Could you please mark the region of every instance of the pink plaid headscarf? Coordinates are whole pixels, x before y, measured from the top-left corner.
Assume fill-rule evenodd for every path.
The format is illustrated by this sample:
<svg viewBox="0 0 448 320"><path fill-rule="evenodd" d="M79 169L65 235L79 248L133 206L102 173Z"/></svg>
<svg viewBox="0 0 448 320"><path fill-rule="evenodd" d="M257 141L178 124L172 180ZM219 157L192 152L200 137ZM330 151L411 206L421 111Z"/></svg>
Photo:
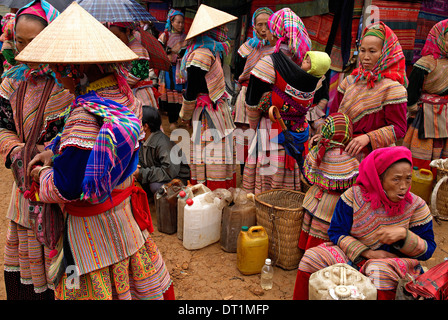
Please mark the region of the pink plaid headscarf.
<svg viewBox="0 0 448 320"><path fill-rule="evenodd" d="M430 31L427 38L424 46L421 52L421 56L432 55L436 59L443 58L441 57L448 58L448 46L445 39L445 35L448 31L448 19L441 21L434 25Z"/></svg>
<svg viewBox="0 0 448 320"><path fill-rule="evenodd" d="M408 148L401 146L397 146L393 147L387 147L374 150L360 163L359 170L359 175L356 181L356 185L360 186L362 191L364 200L371 203L372 210L376 210L383 205L389 215L396 215L402 213L406 202L412 202L412 196L408 190L404 199L398 202L393 202L389 200L383 189L380 179L380 175L386 171L389 167L397 161L403 159L407 160L412 164L412 156L411 152Z"/></svg>
<svg viewBox="0 0 448 320"><path fill-rule="evenodd" d="M289 8L284 8L271 15L268 21L268 26L272 34L279 38L275 48L275 52L279 52L281 43L287 43L290 50L293 55L295 60L299 63L301 63L304 57L306 52L311 50L311 41L302 20Z"/></svg>

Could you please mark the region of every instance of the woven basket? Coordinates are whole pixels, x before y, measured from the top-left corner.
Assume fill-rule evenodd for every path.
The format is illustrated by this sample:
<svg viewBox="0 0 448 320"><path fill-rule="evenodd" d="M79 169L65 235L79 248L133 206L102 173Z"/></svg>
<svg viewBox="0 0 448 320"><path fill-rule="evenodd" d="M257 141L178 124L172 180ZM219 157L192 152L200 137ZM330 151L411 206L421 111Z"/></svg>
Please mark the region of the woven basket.
<svg viewBox="0 0 448 320"><path fill-rule="evenodd" d="M269 249L268 254L274 265L287 270L297 269L299 263L303 253L298 249L298 242L301 230L304 213L302 205L305 193L284 189L274 189L256 194L255 199L257 224L263 226L268 233L269 241Z"/></svg>
<svg viewBox="0 0 448 320"><path fill-rule="evenodd" d="M437 168L437 176L436 180L437 182L433 190L431 197L431 207L432 215L437 218L444 220L448 220L448 170L441 168Z"/></svg>

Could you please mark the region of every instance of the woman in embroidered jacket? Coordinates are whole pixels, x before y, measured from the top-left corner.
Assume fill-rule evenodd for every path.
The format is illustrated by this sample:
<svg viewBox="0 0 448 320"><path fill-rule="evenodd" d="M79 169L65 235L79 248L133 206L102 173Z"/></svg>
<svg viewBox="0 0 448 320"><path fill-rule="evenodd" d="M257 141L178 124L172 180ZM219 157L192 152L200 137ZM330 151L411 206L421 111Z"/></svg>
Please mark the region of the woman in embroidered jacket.
<svg viewBox="0 0 448 320"><path fill-rule="evenodd" d="M311 41L301 19L289 8L285 8L274 13L268 20L268 40L275 44L275 49L273 54L263 57L256 65L251 72L245 101L250 128L258 131L249 148L249 153L243 173L243 188L248 192L257 193L276 188L284 188L296 190L301 190L300 173L299 167L295 160L287 154L280 143L282 134L278 134L281 130L278 123L270 120L268 110L273 105L277 106L285 123L296 141L298 149L305 155L309 129L305 117L308 109L311 105L319 80L299 67L305 55L311 49ZM276 133L270 129L277 129Z"/></svg>
<svg viewBox="0 0 448 320"><path fill-rule="evenodd" d="M50 264L50 249L43 246L36 240L29 220L28 207L28 200L24 198L25 189L20 190L14 182L10 205L6 216L9 221L5 250L5 283L7 299L54 299L53 286L47 275ZM40 122L35 117L43 90L47 82L54 78L54 74L46 64L23 64L19 63L6 71L0 87L0 93L1 97L0 148L5 161L5 166L9 168L13 159L20 153L30 139L33 126ZM59 12L46 1L35 1L20 9L17 13L14 28L16 45L19 52L23 50L35 36L57 17ZM44 107L42 123L38 129L37 148L42 151L44 147L62 128L64 124L64 111L70 106L74 96L57 84L53 82L50 95ZM22 99L22 116L18 115L18 99ZM19 95L19 86L26 86L23 96ZM21 139L20 128L23 128L24 140ZM27 177L17 177L24 180L28 181Z"/></svg>
<svg viewBox="0 0 448 320"><path fill-rule="evenodd" d="M408 109L411 118L415 118L406 135L403 144L411 150L413 157L413 163L420 168L431 169L429 165L432 159L448 158L448 119L447 115L448 97L448 78L446 74L448 66L448 19L435 23L428 36L425 45L422 50L422 57L414 65L409 78L408 97Z"/></svg>
<svg viewBox="0 0 448 320"><path fill-rule="evenodd" d="M299 241L299 248L305 250L330 240L327 233L335 206L342 193L354 184L358 175L359 169L359 161L344 150L346 146L351 140L353 136L353 126L350 119L347 115L340 113L335 113L328 116L321 129L322 135L317 145L313 147L307 155L305 160L303 173L305 178L312 186L306 193L303 202L303 207L305 210Z"/></svg>
<svg viewBox="0 0 448 320"><path fill-rule="evenodd" d="M234 124L228 103L228 96L226 92L222 63L223 58L230 48L230 44L227 36L228 28L222 24L210 30L206 25L203 26L206 30L193 38L182 60L182 69L186 70L188 82L184 95L182 108L180 112L180 116L183 122L193 121L193 135L190 142L190 168L192 184L201 183L211 189L236 187L236 174L235 153L233 137ZM194 19L201 16L200 8Z"/></svg>
<svg viewBox="0 0 448 320"><path fill-rule="evenodd" d="M419 261L425 261L431 257L436 247L432 224L432 216L428 207L424 200L410 192L412 176L412 161L411 152L405 147L387 147L374 150L360 164L358 177L355 185L343 193L335 208L328 232L331 241L307 250L300 261L294 292L294 299L308 300L308 284L311 273L337 263L348 263L359 269L364 274L370 278L377 289L378 299L394 299L398 280L408 274L415 277L423 272Z"/></svg>
<svg viewBox="0 0 448 320"><path fill-rule="evenodd" d="M184 31L184 14L178 10L172 9L168 12L164 33L163 31L159 36L159 40L165 48L171 63L170 71L160 71L159 78L160 108L168 113L168 118L170 125L170 130L174 130L176 128L179 117L179 113L182 105L182 94L186 87L186 79L181 73L180 62L186 46L186 35Z"/></svg>
<svg viewBox="0 0 448 320"><path fill-rule="evenodd" d="M149 59L150 58L147 50L135 36L132 31L136 25L135 23L125 22L107 23L109 29L113 33L129 47L132 51L138 55L139 59L129 62L124 63L124 66L127 71L127 75L126 78L129 85L133 91L135 97L140 100L142 105L149 105L158 108L157 98L154 91L157 90L153 87L153 83L150 77ZM141 120L141 106L138 110L138 116Z"/></svg>
<svg viewBox="0 0 448 320"><path fill-rule="evenodd" d="M253 37L248 39L240 48L239 47L234 76L237 80L240 87L240 91L236 100L232 116L235 123L236 127L245 130L249 129L249 124L246 111L245 98L250 76L250 73L258 61L266 55L273 53L274 48L266 38L267 22L273 11L267 7L257 8L252 17ZM244 135L238 134L236 137L236 147L242 150L237 150L237 157L241 154L243 155L242 159L238 159L245 163L248 146Z"/></svg>
<svg viewBox="0 0 448 320"><path fill-rule="evenodd" d="M407 126L406 119L406 111L407 95L406 91L407 81L405 70L405 58L397 37L391 29L380 21L364 29L359 52L359 67L353 71L351 75L345 78L338 87L340 103L338 111L346 114L352 119L354 128L354 139L348 144L346 151L362 160L372 150L392 145L398 140L405 136Z"/></svg>
<svg viewBox="0 0 448 320"><path fill-rule="evenodd" d="M58 245L56 257L52 261L51 276L56 285L55 294L56 299L152 299L173 298L174 294L169 274L162 258L150 234L153 230L146 195L142 189L134 186L132 175L138 164L138 142L142 124L135 114L136 102L118 62L136 59L136 55L74 1L47 31L56 42L62 34L70 33L70 42L85 43L87 39L82 39L74 30L84 29L95 33L101 41L89 44L97 47L95 52L110 51L108 56L88 56L87 50L71 57L70 51L63 48L55 54L35 53L32 44L38 45L46 39L36 37L30 47L15 59L52 60L51 68L55 70L58 78L76 97L61 134L56 137L44 152L35 157L28 168L33 179L39 183L39 197L43 202L63 204L66 223L64 235ZM70 285L75 267L80 286ZM102 65L85 63L86 59L91 59Z"/></svg>

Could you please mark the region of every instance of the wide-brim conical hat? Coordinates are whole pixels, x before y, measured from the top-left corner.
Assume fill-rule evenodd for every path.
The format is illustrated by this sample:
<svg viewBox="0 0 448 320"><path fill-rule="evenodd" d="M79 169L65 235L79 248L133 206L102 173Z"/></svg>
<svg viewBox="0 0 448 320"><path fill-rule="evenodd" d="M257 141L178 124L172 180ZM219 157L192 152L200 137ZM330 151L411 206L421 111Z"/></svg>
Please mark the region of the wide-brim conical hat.
<svg viewBox="0 0 448 320"><path fill-rule="evenodd" d="M220 10L201 4L195 16L187 35L186 40L190 39L200 34L237 19L238 18Z"/></svg>
<svg viewBox="0 0 448 320"><path fill-rule="evenodd" d="M31 63L77 64L112 63L116 63L138 59L137 55L117 37L77 3L73 2L51 23L44 29L27 45L25 49L18 54L15 59L22 62Z"/></svg>

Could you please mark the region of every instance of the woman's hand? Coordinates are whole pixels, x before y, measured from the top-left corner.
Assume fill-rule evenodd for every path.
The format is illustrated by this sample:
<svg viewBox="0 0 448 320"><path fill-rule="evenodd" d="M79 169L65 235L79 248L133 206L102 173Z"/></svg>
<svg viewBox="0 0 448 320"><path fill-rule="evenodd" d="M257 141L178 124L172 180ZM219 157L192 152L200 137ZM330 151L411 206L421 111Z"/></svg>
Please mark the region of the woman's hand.
<svg viewBox="0 0 448 320"><path fill-rule="evenodd" d="M380 259L393 258L397 258L398 256L394 254L387 251L381 250L373 250L369 249L364 251L361 253L361 256L367 259Z"/></svg>
<svg viewBox="0 0 448 320"><path fill-rule="evenodd" d="M14 147L10 153L10 157L11 159L23 149L24 145L24 143L21 143L19 144L15 147Z"/></svg>
<svg viewBox="0 0 448 320"><path fill-rule="evenodd" d="M40 170L43 167L39 166L35 166L31 171L29 175L30 175L31 179L34 180L34 181L39 183Z"/></svg>
<svg viewBox="0 0 448 320"><path fill-rule="evenodd" d="M41 164L44 166L51 166L53 162L52 158L54 154L51 150L47 150L43 152L36 155L30 162L28 166L27 171L28 175L31 175L31 171L32 171L34 166Z"/></svg>
<svg viewBox="0 0 448 320"><path fill-rule="evenodd" d="M318 142L322 136L319 132L318 134L316 134L310 139L309 143L310 147L318 143Z"/></svg>
<svg viewBox="0 0 448 320"><path fill-rule="evenodd" d="M347 152L352 156L356 156L360 151L370 143L370 139L368 135L364 134L362 135L352 139L346 147L345 150Z"/></svg>
<svg viewBox="0 0 448 320"><path fill-rule="evenodd" d="M137 169L134 171L133 176L136 180L139 180L139 177L141 165L137 165Z"/></svg>
<svg viewBox="0 0 448 320"><path fill-rule="evenodd" d="M395 226L382 226L382 227L378 229L375 233L375 235L378 241L384 244L386 244L390 245L400 240L406 239L407 231L408 230L403 227Z"/></svg>

